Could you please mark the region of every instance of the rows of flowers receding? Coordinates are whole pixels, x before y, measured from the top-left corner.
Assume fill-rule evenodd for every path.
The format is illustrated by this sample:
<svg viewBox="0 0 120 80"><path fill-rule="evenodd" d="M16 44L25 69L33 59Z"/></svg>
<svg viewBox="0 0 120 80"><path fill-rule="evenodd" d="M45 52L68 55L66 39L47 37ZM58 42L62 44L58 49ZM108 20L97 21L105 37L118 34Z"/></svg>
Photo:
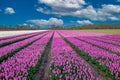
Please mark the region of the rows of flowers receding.
<svg viewBox="0 0 120 80"><path fill-rule="evenodd" d="M78 38L79 37L81 39L85 41L87 41L92 43L103 48L110 50L110 51L116 52L116 53L120 53L120 47L119 46L112 45L113 44L105 43L105 42L101 42L101 41L92 40L92 38L94 38L97 37L96 39L98 39L98 37L100 37L100 39L103 38L104 40L103 41L105 40L106 42L113 42L112 39L115 37L117 38L117 37L120 37L120 35L104 34L103 33L101 34L101 33L90 33L90 32L72 32L72 31L67 31L68 33L65 33L65 34L68 34L68 35L66 35L66 37L73 36ZM120 44L120 42L119 41L114 41L114 42L116 45ZM111 39L108 40L108 39L106 40L106 39L104 39L104 37L107 38L107 37L111 37ZM72 33L71 35L70 33ZM68 36L68 35L70 35ZM79 36L80 36L80 37ZM113 38L112 37L113 37Z"/></svg>
<svg viewBox="0 0 120 80"><path fill-rule="evenodd" d="M116 53L120 53L120 47L118 46L117 46L107 43L94 40L91 39L97 37L103 38L102 37L112 36L110 37L115 36L110 34L105 34L101 33L103 34L99 33L95 33L85 32L80 32L66 31L68 32L64 34L66 34L67 34L66 37L70 37L70 36L79 38L79 39L90 42L91 43L101 47L107 49ZM120 42L116 42L116 44L119 43L120 45ZM115 35L116 36L118 37L118 35ZM63 32L64 33L64 30ZM73 34L70 34L71 33Z"/></svg>
<svg viewBox="0 0 120 80"><path fill-rule="evenodd" d="M120 35L118 34L110 34L112 35L106 36L104 37L107 38L116 39L120 41L119 38L120 40Z"/></svg>
<svg viewBox="0 0 120 80"><path fill-rule="evenodd" d="M114 41L110 39L103 38L103 36L101 37L86 37L88 38L99 41L111 44L120 46L120 42L118 41Z"/></svg>
<svg viewBox="0 0 120 80"><path fill-rule="evenodd" d="M15 43L21 41L32 37L43 33L41 32L33 34L27 36L23 36L11 39L3 40L1 40L1 42L0 47L1 47Z"/></svg>
<svg viewBox="0 0 120 80"><path fill-rule="evenodd" d="M107 66L110 70L110 72L116 77L114 78L120 79L120 56L116 55L117 54L112 54L109 52L105 50L99 48L90 44L84 42L76 39L72 37L65 37L68 36L68 33L63 31L61 31L61 34L68 40L73 44L79 48L81 50L85 52L87 53L85 54L87 54L93 58L97 60L97 63L98 61L100 65ZM69 34L73 34L71 33L73 32L69 33ZM87 33L86 35L88 35ZM106 73L108 73L107 71Z"/></svg>
<svg viewBox="0 0 120 80"><path fill-rule="evenodd" d="M119 53L120 53L120 47L118 46L113 45L108 43L101 42L96 40L92 40L91 38L87 37L76 37L81 40L86 41L89 43L91 43L105 49L107 49L114 52Z"/></svg>
<svg viewBox="0 0 120 80"><path fill-rule="evenodd" d="M107 36L106 36L101 37L107 40L115 41L120 42L120 38L119 35L109 35Z"/></svg>
<svg viewBox="0 0 120 80"><path fill-rule="evenodd" d="M45 33L38 35L24 40L22 41L21 41L8 45L1 48L0 49L0 56L1 58L4 54L5 55L10 52L16 49L21 47L22 46L31 42L37 39L46 34L47 33Z"/></svg>
<svg viewBox="0 0 120 80"><path fill-rule="evenodd" d="M37 62L42 52L43 51L46 44L49 40L50 36L51 38L52 33L49 33L49 34L43 37L43 38L38 40L31 45L27 47L24 49L23 49L17 53L13 56L9 58L7 59L9 60L3 61L0 65L0 79L4 80L4 79L8 80L12 79L13 80L26 80L26 78L28 74L28 72L30 68L31 67L35 66L35 65Z"/></svg>
<svg viewBox="0 0 120 80"><path fill-rule="evenodd" d="M75 51L73 51L71 47L66 43L65 42L56 32L54 35L54 37L52 43L52 55L51 59L52 57L50 64L50 80L100 80L100 78L96 75L95 75L93 70L81 57L77 55Z"/></svg>

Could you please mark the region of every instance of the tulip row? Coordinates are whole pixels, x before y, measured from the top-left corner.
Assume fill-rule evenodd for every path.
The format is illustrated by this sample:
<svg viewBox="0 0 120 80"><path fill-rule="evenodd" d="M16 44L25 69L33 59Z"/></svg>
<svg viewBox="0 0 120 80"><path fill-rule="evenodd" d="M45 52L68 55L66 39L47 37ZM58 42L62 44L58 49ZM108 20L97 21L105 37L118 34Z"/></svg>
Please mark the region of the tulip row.
<svg viewBox="0 0 120 80"><path fill-rule="evenodd" d="M11 53L20 48L23 46L25 46L25 45L30 43L35 40L41 37L47 33L43 33L43 34L38 35L31 38L29 38L19 42L17 42L13 44L8 45L1 48L0 49L0 57L1 57L7 54Z"/></svg>
<svg viewBox="0 0 120 80"><path fill-rule="evenodd" d="M39 58L39 56L41 56L42 51L43 51L46 44L48 42L51 35L51 33L48 34L41 39L40 39L33 43L29 46L16 53L14 56L10 57L5 61L2 62L0 66L0 79L5 80L3 79L8 80L12 80L10 79L15 80L26 80L27 74L28 76L28 71L31 69L29 68L35 66Z"/></svg>
<svg viewBox="0 0 120 80"><path fill-rule="evenodd" d="M94 40L88 37L77 37L79 40L84 41L91 44L95 46L97 46L101 48L109 51L120 55L120 47L118 46L113 45L108 43L105 43L100 41Z"/></svg>
<svg viewBox="0 0 120 80"><path fill-rule="evenodd" d="M50 80L102 80L102 78L96 74L95 74L93 69L90 67L88 63L86 63L86 61L76 54L76 52L72 50L72 48L66 43L65 42L59 35L55 32L52 44L52 55L50 65Z"/></svg>
<svg viewBox="0 0 120 80"><path fill-rule="evenodd" d="M109 40L110 39L114 41L119 41L120 43L120 36L118 35L109 35L107 36L103 36L104 39L108 39Z"/></svg>
<svg viewBox="0 0 120 80"><path fill-rule="evenodd" d="M113 36L113 37L116 36L119 37L119 35L109 35L109 34L101 34L101 33L99 34L99 33L90 33L88 34L88 32L82 32L82 33L79 33L79 32L73 32L71 31L71 32L65 33L68 34L67 36L69 35L69 36L73 36L73 35L78 38L79 37L79 39L82 39L83 41L86 41L93 44L93 45L97 45L98 47L101 47L101 48L105 49L113 53L115 53L115 54L120 54L120 46L113 45L108 43L102 42L101 41L92 40L92 38L94 38L94 37L99 37L101 38L106 36L107 37L107 36L111 36L112 37ZM120 44L120 42L116 42L117 45L118 43ZM70 33L72 33L71 35ZM83 36L83 35L85 35ZM80 36L80 37L79 36ZM111 39L110 39L111 40Z"/></svg>
<svg viewBox="0 0 120 80"><path fill-rule="evenodd" d="M44 32L36 32L38 33L29 34L18 37L13 38L4 40L0 40L0 47L1 47L11 44L24 40L32 37L43 33Z"/></svg>
<svg viewBox="0 0 120 80"><path fill-rule="evenodd" d="M120 35L118 34L112 34L108 36L106 36L106 37L114 39L120 39Z"/></svg>
<svg viewBox="0 0 120 80"><path fill-rule="evenodd" d="M104 34L103 33L89 33L89 32L83 32L82 33L81 32L79 33L79 32L68 32L67 34L69 34L69 36L73 36L74 35L76 37L83 36L79 38L83 39L83 41L87 41L93 43L93 46L94 44L105 49L107 49L111 52L113 52L113 53L117 53L117 54L120 53L120 46L117 46L120 45L120 42L119 41L113 41L112 39L114 39L114 38L119 38L120 37L120 35ZM111 37L111 38L106 40L106 39L104 39L104 38ZM91 40L91 39L94 39L94 38L97 39L98 41L95 40ZM98 39L102 39L102 41L99 41ZM69 33L73 33L70 35ZM76 35L76 36L75 35ZM96 38L97 37L97 38ZM112 38L113 37L113 38ZM103 38L103 39L102 38ZM89 39L90 39L90 40ZM119 40L119 39L118 39ZM111 43L111 44L110 43ZM115 45L114 45L115 44Z"/></svg>
<svg viewBox="0 0 120 80"><path fill-rule="evenodd" d="M86 55L87 53L87 56L91 59L88 59L88 61L91 60L91 62L93 58L94 59L96 60L92 63L96 62L94 63L98 62L100 64L95 64L98 68L106 72L105 73L105 74L110 77L112 77L112 79L116 79L115 78L117 79L115 80L120 79L120 65L119 67L120 61L120 56L116 55L117 54L112 54L109 52L105 50L101 49L97 47L87 43L79 40L72 37L65 37L69 35L68 34L67 32L60 31L63 36L73 44L79 48L79 51L80 49L83 53L84 51Z"/></svg>
<svg viewBox="0 0 120 80"><path fill-rule="evenodd" d="M120 42L118 41L114 41L110 39L106 39L102 37L86 37L88 38L102 42L112 44L118 46L120 46Z"/></svg>
<svg viewBox="0 0 120 80"><path fill-rule="evenodd" d="M88 35L88 32L78 32L68 31L68 33L65 33L66 35L66 37L72 36L79 38L81 40L89 43L99 47L100 48L102 48L111 52L112 53L114 53L120 55L120 46L118 46L107 43L95 40L91 40L93 39L91 38L98 37L102 38L104 36L112 36L107 34L103 34L99 33L101 34L97 33L96 34L94 33L89 33ZM120 42L118 42L115 44L119 43L120 45ZM63 32L64 34L64 30ZM70 35L70 33L71 33L71 34ZM70 36L68 36L68 35L69 35ZM114 36L114 35L113 34L113 36ZM117 36L118 36L118 35L117 34Z"/></svg>

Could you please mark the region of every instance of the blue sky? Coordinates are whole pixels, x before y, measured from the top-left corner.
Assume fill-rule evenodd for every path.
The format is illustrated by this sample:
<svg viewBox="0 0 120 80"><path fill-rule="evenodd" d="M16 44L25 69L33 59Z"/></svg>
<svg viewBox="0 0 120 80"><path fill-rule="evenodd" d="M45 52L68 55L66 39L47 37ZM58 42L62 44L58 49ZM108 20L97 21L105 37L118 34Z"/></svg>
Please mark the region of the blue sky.
<svg viewBox="0 0 120 80"><path fill-rule="evenodd" d="M32 25L42 26L42 27L54 25L64 25L62 26L71 25L80 25L97 24L119 24L120 22L120 0L83 0L0 0L0 24L9 25L14 25L18 24L25 25L29 24Z"/></svg>

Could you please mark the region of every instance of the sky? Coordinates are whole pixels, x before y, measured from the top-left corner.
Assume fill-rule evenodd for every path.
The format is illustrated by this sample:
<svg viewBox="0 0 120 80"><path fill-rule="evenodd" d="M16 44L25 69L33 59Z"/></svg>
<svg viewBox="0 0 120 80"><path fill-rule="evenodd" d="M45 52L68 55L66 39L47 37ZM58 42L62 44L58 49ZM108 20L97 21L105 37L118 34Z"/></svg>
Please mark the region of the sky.
<svg viewBox="0 0 120 80"><path fill-rule="evenodd" d="M53 25L67 26L70 25L85 25L102 24L120 24L120 0L0 0L0 25L18 25L16 24L23 25L27 25L36 26L47 27Z"/></svg>

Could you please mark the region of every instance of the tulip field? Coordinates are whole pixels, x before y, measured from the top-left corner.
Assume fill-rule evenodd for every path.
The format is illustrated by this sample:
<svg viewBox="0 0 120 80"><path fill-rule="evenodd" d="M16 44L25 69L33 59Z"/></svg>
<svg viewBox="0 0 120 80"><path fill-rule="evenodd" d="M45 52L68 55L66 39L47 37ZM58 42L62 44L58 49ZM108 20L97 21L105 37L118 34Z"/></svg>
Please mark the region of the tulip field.
<svg viewBox="0 0 120 80"><path fill-rule="evenodd" d="M4 36L0 37L0 80L120 80L120 35L118 34L108 34L104 33L88 32L84 32L68 30L46 30L41 32L39 31L35 32L16 35L8 36Z"/></svg>

